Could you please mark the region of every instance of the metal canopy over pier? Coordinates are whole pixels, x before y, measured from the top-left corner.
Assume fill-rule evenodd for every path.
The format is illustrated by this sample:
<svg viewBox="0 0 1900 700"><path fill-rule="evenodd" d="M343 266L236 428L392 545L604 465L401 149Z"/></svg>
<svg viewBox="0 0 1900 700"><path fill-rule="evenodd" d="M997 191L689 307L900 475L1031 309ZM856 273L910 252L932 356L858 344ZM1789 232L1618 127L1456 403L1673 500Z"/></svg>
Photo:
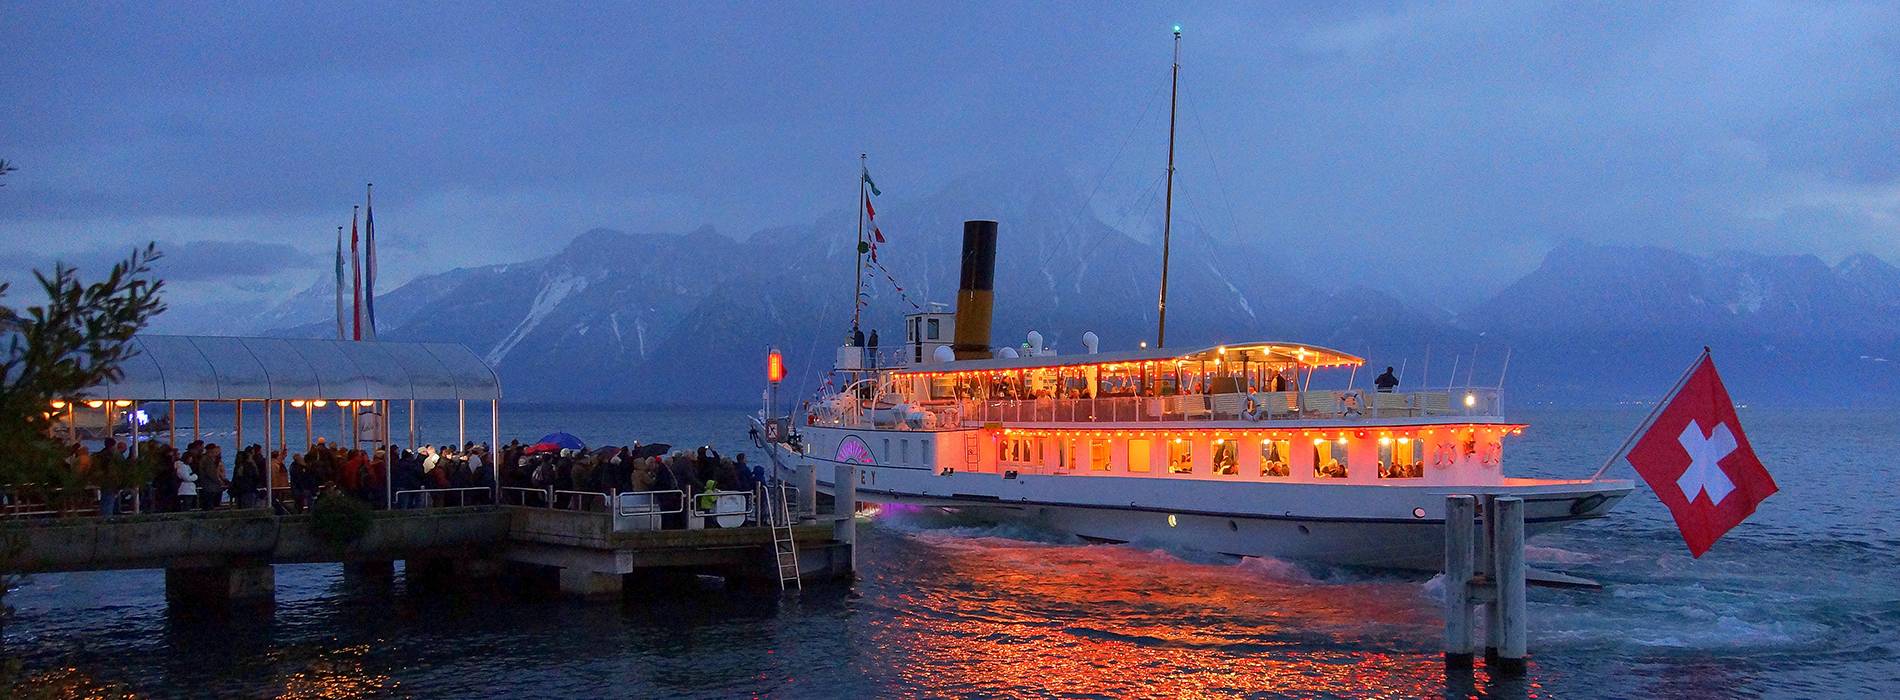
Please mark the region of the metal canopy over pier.
<svg viewBox="0 0 1900 700"><path fill-rule="evenodd" d="M238 448L242 449L245 402L264 405L263 443L288 453L289 414L301 411L306 448L314 439L314 410L336 403L340 422L355 448L365 430L362 418L370 416L369 441L387 447L394 442L390 402L408 401L408 447L416 448L416 401L456 401L458 444L467 442L466 400L489 402L491 446L499 444L500 381L493 369L467 347L450 343L353 341L315 339L139 334L130 341L135 351L122 365L122 376L116 381L91 387L72 399L54 402L68 426L75 426L81 406L103 409L109 436L116 411L144 401L191 402L193 439L199 439L198 405L205 401L235 404ZM177 410L171 411L170 443L177 444ZM395 450L384 449L385 475L392 471ZM272 469L266 469L267 494L282 486L270 482ZM132 447L139 448L135 420Z"/></svg>
<svg viewBox="0 0 1900 700"><path fill-rule="evenodd" d="M445 343L410 343L243 337L139 335L130 341L138 352L125 362L121 380L87 390L86 397L106 399L231 401L242 400L500 400L500 382L494 371L464 345Z"/></svg>

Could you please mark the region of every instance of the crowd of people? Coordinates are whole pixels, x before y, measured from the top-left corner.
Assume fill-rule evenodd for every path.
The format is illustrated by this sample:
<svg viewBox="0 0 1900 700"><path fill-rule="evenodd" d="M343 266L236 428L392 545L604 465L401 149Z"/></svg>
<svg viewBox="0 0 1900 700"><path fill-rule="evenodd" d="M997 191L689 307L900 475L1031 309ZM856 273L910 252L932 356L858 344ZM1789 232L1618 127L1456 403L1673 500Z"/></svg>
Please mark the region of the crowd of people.
<svg viewBox="0 0 1900 700"><path fill-rule="evenodd" d="M588 493L690 491L701 493L720 491L750 491L765 480L764 469L748 463L744 453L728 459L709 447L700 447L691 455L676 451L667 456L651 455L639 445L609 446L587 451L570 449L533 453L517 442L501 449L499 465L502 486L555 492L555 507L583 509L605 504L603 500L582 502L578 496L558 492L583 492ZM664 509L678 509L678 502L661 503Z"/></svg>
<svg viewBox="0 0 1900 700"><path fill-rule="evenodd" d="M108 437L96 451L79 442L70 443L66 463L81 485L98 489L101 515L269 507L286 514L307 512L322 493L347 494L379 508L415 508L436 505L473 505L493 503L497 474L502 485L556 494L552 506L568 508L605 508L606 499L589 500L565 493L750 491L765 479L762 469L748 463L744 453L728 459L708 446L691 453L654 451L638 444L585 450L537 451L514 440L492 456L487 444L425 445L415 450L398 449L392 460L383 449L354 449L319 439L306 450L288 455L253 443L228 456L223 446L197 439L182 447L147 441L136 446ZM534 496L530 505L548 505L547 496Z"/></svg>

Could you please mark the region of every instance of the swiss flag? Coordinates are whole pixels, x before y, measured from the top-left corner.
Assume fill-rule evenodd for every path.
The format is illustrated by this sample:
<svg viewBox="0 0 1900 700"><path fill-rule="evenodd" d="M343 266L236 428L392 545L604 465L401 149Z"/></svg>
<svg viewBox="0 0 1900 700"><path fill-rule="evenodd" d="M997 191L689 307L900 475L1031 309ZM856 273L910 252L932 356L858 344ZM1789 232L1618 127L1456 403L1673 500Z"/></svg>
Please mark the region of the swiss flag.
<svg viewBox="0 0 1900 700"><path fill-rule="evenodd" d="M1708 353L1704 353L1676 392L1625 457L1672 514L1692 555L1699 558L1718 538L1750 516L1761 502L1779 489L1756 455L1744 434L1733 405Z"/></svg>

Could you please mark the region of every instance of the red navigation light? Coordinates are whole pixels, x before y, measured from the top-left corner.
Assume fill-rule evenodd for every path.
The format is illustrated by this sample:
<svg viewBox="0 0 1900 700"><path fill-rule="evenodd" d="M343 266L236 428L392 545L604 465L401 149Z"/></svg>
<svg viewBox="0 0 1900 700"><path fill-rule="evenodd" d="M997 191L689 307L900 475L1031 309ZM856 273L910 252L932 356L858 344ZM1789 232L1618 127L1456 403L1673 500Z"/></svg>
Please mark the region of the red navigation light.
<svg viewBox="0 0 1900 700"><path fill-rule="evenodd" d="M766 366L766 372L767 378L770 383L776 384L780 382L784 379L785 373L782 356L780 352L776 349L772 349L768 355Z"/></svg>

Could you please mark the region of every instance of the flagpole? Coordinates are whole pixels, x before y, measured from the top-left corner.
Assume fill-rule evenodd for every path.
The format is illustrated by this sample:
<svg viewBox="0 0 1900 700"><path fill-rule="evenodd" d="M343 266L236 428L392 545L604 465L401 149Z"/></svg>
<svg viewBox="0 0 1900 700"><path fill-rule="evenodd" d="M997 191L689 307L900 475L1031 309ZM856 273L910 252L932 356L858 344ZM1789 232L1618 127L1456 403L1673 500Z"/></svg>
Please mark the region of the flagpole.
<svg viewBox="0 0 1900 700"><path fill-rule="evenodd" d="M376 327L374 309L376 262L376 245L373 222L373 183L366 183L366 190L363 276L364 304L368 332L367 339L376 340Z"/></svg>
<svg viewBox="0 0 1900 700"><path fill-rule="evenodd" d="M862 302L864 239L864 206L866 195L865 190L866 184L862 173L867 172L866 153L860 153L861 173L859 180L860 192L856 205L858 217L857 245L854 249L857 261L855 267L856 280L854 285L852 327L851 337L854 343L860 328L860 315Z"/></svg>
<svg viewBox="0 0 1900 700"><path fill-rule="evenodd" d="M1703 350L1681 375L1663 399L1656 403L1648 415L1629 436L1619 449L1610 456L1605 462L1587 481L1598 481L1616 461L1625 455L1633 443L1649 429L1663 408L1671 403L1679 391L1703 360L1711 354L1708 346L1704 346Z"/></svg>
<svg viewBox="0 0 1900 700"><path fill-rule="evenodd" d="M1174 29L1174 57L1172 67L1170 102L1170 118L1168 156L1166 176L1166 193L1164 201L1164 230L1161 273L1158 307L1157 349L1165 347L1165 330L1169 259L1171 231L1172 183L1174 172L1175 128L1175 118L1178 90L1180 30L1178 24Z"/></svg>

